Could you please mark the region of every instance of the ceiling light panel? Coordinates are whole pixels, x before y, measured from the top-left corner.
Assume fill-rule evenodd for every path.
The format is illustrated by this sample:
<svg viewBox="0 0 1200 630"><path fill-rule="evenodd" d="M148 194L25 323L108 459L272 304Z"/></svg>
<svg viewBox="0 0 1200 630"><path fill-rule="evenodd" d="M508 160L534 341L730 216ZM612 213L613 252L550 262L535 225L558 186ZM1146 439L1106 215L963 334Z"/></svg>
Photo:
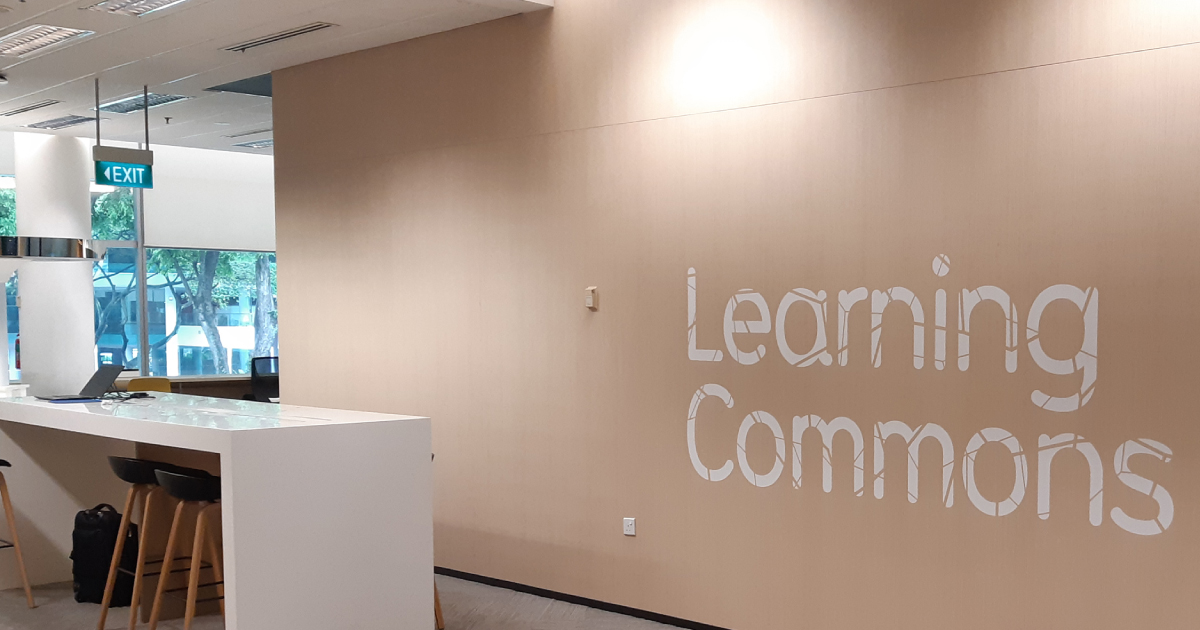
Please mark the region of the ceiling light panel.
<svg viewBox="0 0 1200 630"><path fill-rule="evenodd" d="M146 98L139 94L100 105L100 111L107 113L127 114L142 111L145 107ZM150 108L190 99L191 97L179 95L164 95L149 93L148 98Z"/></svg>
<svg viewBox="0 0 1200 630"><path fill-rule="evenodd" d="M239 147L257 149L273 148L274 145L273 138L235 144L232 146Z"/></svg>
<svg viewBox="0 0 1200 630"><path fill-rule="evenodd" d="M51 47L62 44L94 34L92 31L45 25L34 25L19 31L0 37L0 55L7 56L24 57Z"/></svg>
<svg viewBox="0 0 1200 630"><path fill-rule="evenodd" d="M27 128L47 130L59 130L79 125L90 122L94 122L97 118L73 115L69 115L62 117L56 118L26 125Z"/></svg>
<svg viewBox="0 0 1200 630"><path fill-rule="evenodd" d="M14 116L61 103L61 101L48 99L10 110L4 112L0 112L0 116L8 117L9 116Z"/></svg>
<svg viewBox="0 0 1200 630"><path fill-rule="evenodd" d="M86 8L90 10L125 16L140 17L183 3L188 0L107 0Z"/></svg>

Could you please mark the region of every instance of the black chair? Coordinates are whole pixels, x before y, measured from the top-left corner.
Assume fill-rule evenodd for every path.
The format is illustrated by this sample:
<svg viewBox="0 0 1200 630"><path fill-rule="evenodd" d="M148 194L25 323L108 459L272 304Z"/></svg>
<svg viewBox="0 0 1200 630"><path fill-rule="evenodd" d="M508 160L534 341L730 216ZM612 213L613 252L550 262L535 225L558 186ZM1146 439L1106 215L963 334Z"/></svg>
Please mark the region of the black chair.
<svg viewBox="0 0 1200 630"><path fill-rule="evenodd" d="M118 478L131 485L122 515L115 548L102 601L98 628L104 629L112 597L119 572L133 575L134 585L131 603L131 628L135 628L143 578L158 573L145 571L147 565L158 564L162 560L147 560L147 543L151 512L164 501L156 474L160 470L168 470L176 473L197 476L209 475L205 471L144 459L110 456L108 460L110 467ZM137 561L133 572L119 567L136 503L140 497L142 502L141 530L139 534L139 548Z"/></svg>
<svg viewBox="0 0 1200 630"><path fill-rule="evenodd" d="M251 360L251 384L253 400L261 402L272 402L272 399L278 399L280 390L279 385L279 357L259 357Z"/></svg>
<svg viewBox="0 0 1200 630"><path fill-rule="evenodd" d="M206 474L199 475L183 474L160 469L156 475L159 484L167 494L179 500L170 532L149 624L150 630L156 630L165 594L178 589L167 589L180 527L185 509L197 508L194 543L192 548L184 623L185 630L190 630L195 613L199 588L217 587L218 595L199 601L220 601L221 614L224 615L223 578L221 564L221 550L213 533L214 524L208 521L216 515L216 523L220 523L221 478ZM214 581L203 584L199 581L201 571L210 568L213 572ZM208 566L203 563L204 552L210 555Z"/></svg>

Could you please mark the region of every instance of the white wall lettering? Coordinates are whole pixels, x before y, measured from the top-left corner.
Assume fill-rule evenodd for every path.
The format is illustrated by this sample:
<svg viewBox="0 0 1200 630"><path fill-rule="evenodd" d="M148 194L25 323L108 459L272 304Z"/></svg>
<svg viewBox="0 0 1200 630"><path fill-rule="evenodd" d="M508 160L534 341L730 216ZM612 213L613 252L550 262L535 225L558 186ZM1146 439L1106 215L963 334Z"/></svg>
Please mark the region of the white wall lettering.
<svg viewBox="0 0 1200 630"><path fill-rule="evenodd" d="M768 487L774 484L779 478L784 468L784 462L786 455L786 442L781 425L771 414L761 411L755 411L745 417L739 430L737 446L739 467L747 480L757 487ZM776 450L776 460L770 471L764 475L760 475L754 472L748 461L746 451L746 442L750 429L757 424L764 425L770 429L774 437Z"/></svg>
<svg viewBox="0 0 1200 630"><path fill-rule="evenodd" d="M1064 449L1075 449L1085 457L1089 467L1089 522L1096 527L1102 524L1103 516L1103 465L1098 452L1092 444L1080 436L1070 433L1065 433L1054 437L1042 434L1039 438L1038 467L1038 514L1041 519L1048 519L1050 515L1051 471L1053 457Z"/></svg>
<svg viewBox="0 0 1200 630"><path fill-rule="evenodd" d="M802 442L805 432L809 429L815 429L820 433L822 440L822 471L823 489L827 493L832 491L832 465L834 437L839 431L846 431L853 440L854 458L854 492L856 496L863 496L864 458L864 443L862 434L858 426L848 418L839 417L828 423L816 415L801 416L793 417L793 486L800 489L802 478Z"/></svg>
<svg viewBox="0 0 1200 630"><path fill-rule="evenodd" d="M883 498L885 489L885 443L889 437L898 436L903 439L907 447L908 497L910 503L916 503L918 499L919 450L921 442L927 439L934 439L940 444L942 455L942 499L946 507L952 507L954 498L953 473L955 454L952 441L946 430L937 424L927 423L913 429L903 422L892 421L884 423L876 423L874 431L874 494L876 498Z"/></svg>
<svg viewBox="0 0 1200 630"><path fill-rule="evenodd" d="M834 363L827 327L832 291L794 288L783 295L773 316L764 295L751 289L741 289L727 301L722 318L724 349L700 348L697 318L697 275L694 268L688 268L688 359L699 362L721 362L727 352L737 365L769 364L766 344L758 343L748 352L738 346L739 335L771 335L774 322L774 338L783 362L793 367L830 366ZM926 326L934 330L933 364L938 372L946 370L950 292L958 296L958 371L969 371L972 316L987 302L997 305L1005 317L1005 369L1010 374L1018 371L1019 308L1007 291L991 285L970 289L935 289L933 321L927 323L919 296L903 286L871 291L864 287L837 291L837 365L846 366L849 361L850 314L855 305L868 302L871 313L871 366L881 367L883 315L896 301L907 306L914 320L913 365L918 370L924 366ZM1029 397L1035 406L1058 413L1076 412L1091 401L1097 384L1099 289L1060 284L1044 289L1033 301L1026 319L1026 344L1033 364L1050 376L1079 376L1078 392L1057 397L1036 388ZM961 478L971 505L989 516L1002 517L1014 513L1024 501L1031 481L1028 457L1017 437L1001 427L982 428L970 438L961 459ZM949 431L934 422L912 426L898 419L871 424L874 447L873 493L882 499L886 490L886 443L895 436L905 442L908 502L918 501L921 443L931 438L941 449L942 502L948 509L955 505L957 456ZM1115 452L1114 467L1119 482L1156 502L1159 514L1150 519L1132 517L1117 506L1108 515L1119 529L1143 536L1162 534L1174 519L1174 502L1165 488L1131 470L1129 461L1140 454L1168 464L1174 455L1166 445L1148 438L1124 442ZM781 423L770 413L759 409L743 417L736 441L737 466L753 487L766 488L778 483L786 464L788 438ZM1088 521L1094 526L1104 525L1104 464L1095 445L1076 433L1063 433L1038 437L1036 499L1038 519L1049 520L1051 510L1052 470L1055 457L1067 450L1082 455L1088 466ZM801 489L804 435L814 428L821 436L823 492L832 492L834 440L843 431L852 440L854 495L864 495L865 445L861 427L845 416L828 422L813 414L793 416L791 441L793 488ZM1082 315L1083 341L1078 351L1069 359L1050 358L1042 347L1042 318L1047 308L1059 299L1075 305ZM716 469L702 463L697 446L698 414L703 401L712 396L733 410L734 398L722 385L709 383L693 393L688 414L687 437L690 462L703 480L718 482L727 479L736 465L728 458ZM1007 449L1013 460L1013 486L1007 497L995 502L983 496L977 483L979 453L992 442ZM765 474L752 469L747 447L750 434L756 425L767 427L774 441L774 462ZM788 337L788 316L795 306L814 315L815 332ZM932 267L937 278L946 278L950 270L948 255L937 256ZM757 312L745 307L740 319L736 310L749 303Z"/></svg>
<svg viewBox="0 0 1200 630"><path fill-rule="evenodd" d="M944 370L946 365L946 358L947 316L946 309L947 295L945 290L940 289L935 292L935 340L934 361L935 369L939 371Z"/></svg>
<svg viewBox="0 0 1200 630"><path fill-rule="evenodd" d="M776 316L775 328L778 347L782 355L789 364L799 367L807 367L819 361L824 366L832 365L832 357L827 350L826 321L827 317L827 295L825 291L813 292L807 289L796 288L785 295L780 304ZM790 307L799 302L805 303L812 309L816 322L816 331L812 346L803 354L798 354L790 348L786 333L786 317Z"/></svg>
<svg viewBox="0 0 1200 630"><path fill-rule="evenodd" d="M1163 462L1170 462L1173 454L1170 448L1159 442L1147 439L1140 439L1124 442L1116 451L1114 462L1118 479L1125 485L1138 492L1149 496L1157 502L1159 512L1156 518L1149 520L1136 519L1129 516L1118 506L1111 511L1111 518L1120 527L1130 533L1147 536L1161 534L1169 528L1173 520L1174 504L1170 495L1164 487L1131 471L1129 464L1131 458L1140 455L1151 456Z"/></svg>
<svg viewBox="0 0 1200 630"><path fill-rule="evenodd" d="M1098 289L1092 288L1082 290L1071 285L1060 284L1045 289L1035 300L1030 310L1027 322L1028 347L1034 362L1046 372L1057 375L1068 375L1083 371L1083 377L1078 393L1068 397L1053 397L1036 389L1031 395L1031 399L1038 407L1057 412L1075 411L1088 403L1093 394L1097 378L1097 367ZM1083 314L1084 336L1082 347L1073 359L1062 360L1050 358L1042 348L1039 336L1040 321L1045 308L1051 303L1058 300L1066 300L1076 305Z"/></svg>
<svg viewBox="0 0 1200 630"><path fill-rule="evenodd" d="M1005 360L1007 373L1013 373L1017 371L1018 316L1016 307L1005 290L992 286L984 286L971 291L964 288L960 295L959 304L958 366L960 371L967 371L970 360L970 328L971 316L976 306L985 301L994 302L1002 308L1005 314L1006 322L1005 330L1006 348Z"/></svg>
<svg viewBox="0 0 1200 630"><path fill-rule="evenodd" d="M766 355L766 345L759 344L754 352L742 352L736 344L734 334L765 334L771 332L771 323L769 307L762 295L749 289L743 289L733 296L727 304L724 316L724 337L729 354L739 363L743 365L754 365ZM759 318L755 320L738 320L733 318L737 306L746 302L755 305L759 312Z"/></svg>
<svg viewBox="0 0 1200 630"><path fill-rule="evenodd" d="M1028 468L1027 459L1017 438L1002 428L986 428L973 436L968 443L963 463L963 477L968 497L973 505L982 512L991 516L1006 516L1016 510L1023 501L1028 483ZM1014 485L1009 497L999 502L993 502L982 496L976 483L976 474L975 461L979 451L986 444L993 442L1003 444L1012 455L1015 468Z"/></svg>
<svg viewBox="0 0 1200 630"><path fill-rule="evenodd" d="M696 319L697 315L696 299L697 289L697 280L695 268L688 268L688 356L690 361L721 361L723 357L721 350L707 350L698 348Z"/></svg>
<svg viewBox="0 0 1200 630"><path fill-rule="evenodd" d="M734 404L731 394L722 386L715 384L707 384L696 391L693 397L689 408L687 426L687 438L690 458L696 472L704 479L716 482L722 481L729 476L733 469L733 462L728 460L718 469L708 469L701 461L697 450L696 435L697 414L701 403L708 397L715 397L722 401L728 409L732 409Z"/></svg>
<svg viewBox="0 0 1200 630"><path fill-rule="evenodd" d="M869 293L865 287L861 287L848 292L843 290L839 292L838 331L838 364L845 367L848 363L849 319L850 311L854 305L868 299Z"/></svg>
<svg viewBox="0 0 1200 630"><path fill-rule="evenodd" d="M919 300L910 290L903 287L893 287L885 292L874 291L872 295L872 314L871 351L873 366L877 368L881 366L882 358L881 337L884 312L887 306L893 302L901 302L910 308L914 324L913 343L913 364L915 369L922 369L924 362L924 312Z"/></svg>

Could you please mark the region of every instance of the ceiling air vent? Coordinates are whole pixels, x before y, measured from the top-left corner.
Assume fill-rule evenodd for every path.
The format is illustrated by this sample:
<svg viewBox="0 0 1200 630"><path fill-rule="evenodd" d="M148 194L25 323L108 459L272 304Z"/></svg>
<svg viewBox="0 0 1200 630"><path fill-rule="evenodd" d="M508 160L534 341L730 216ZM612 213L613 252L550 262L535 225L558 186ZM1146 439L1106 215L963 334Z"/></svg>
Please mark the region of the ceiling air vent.
<svg viewBox="0 0 1200 630"><path fill-rule="evenodd" d="M334 24L322 22L319 22L277 33L245 42L223 49L234 52L245 52L248 50L307 34L333 27Z"/></svg>
<svg viewBox="0 0 1200 630"><path fill-rule="evenodd" d="M19 31L0 37L0 55L9 56L24 57L39 51L80 38L92 35L93 31L75 29L44 25L34 25Z"/></svg>
<svg viewBox="0 0 1200 630"><path fill-rule="evenodd" d="M49 99L34 103L21 107L3 112L0 112L0 116L14 116L61 103L61 101Z"/></svg>
<svg viewBox="0 0 1200 630"><path fill-rule="evenodd" d="M27 128L47 130L59 130L90 122L94 122L97 118L73 115L70 115L43 121L26 125Z"/></svg>
<svg viewBox="0 0 1200 630"><path fill-rule="evenodd" d="M262 129L242 132L230 135L223 136L226 138L232 139L244 137L266 133L269 133L274 130L271 128Z"/></svg>
<svg viewBox="0 0 1200 630"><path fill-rule="evenodd" d="M146 95L137 94L101 105L99 109L103 112L108 113L126 114L142 111L145 107ZM149 93L148 98L150 108L190 99L191 97L179 95L164 95Z"/></svg>
<svg viewBox="0 0 1200 630"><path fill-rule="evenodd" d="M90 10L126 16L141 17L182 3L187 0L106 0L86 8Z"/></svg>
<svg viewBox="0 0 1200 630"><path fill-rule="evenodd" d="M268 139L246 142L235 144L232 146L255 149L262 149L273 148L274 144L273 138Z"/></svg>

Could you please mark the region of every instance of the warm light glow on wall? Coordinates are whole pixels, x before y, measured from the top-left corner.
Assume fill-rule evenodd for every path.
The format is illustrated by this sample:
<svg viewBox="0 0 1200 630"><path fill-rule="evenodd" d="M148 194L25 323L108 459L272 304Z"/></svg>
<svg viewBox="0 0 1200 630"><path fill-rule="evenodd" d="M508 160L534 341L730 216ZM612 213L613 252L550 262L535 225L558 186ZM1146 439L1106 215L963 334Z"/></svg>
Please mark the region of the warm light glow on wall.
<svg viewBox="0 0 1200 630"><path fill-rule="evenodd" d="M776 29L767 15L748 2L723 2L709 6L685 24L675 43L670 82L675 101L689 107L727 107L745 104L765 95L783 72L784 54Z"/></svg>

